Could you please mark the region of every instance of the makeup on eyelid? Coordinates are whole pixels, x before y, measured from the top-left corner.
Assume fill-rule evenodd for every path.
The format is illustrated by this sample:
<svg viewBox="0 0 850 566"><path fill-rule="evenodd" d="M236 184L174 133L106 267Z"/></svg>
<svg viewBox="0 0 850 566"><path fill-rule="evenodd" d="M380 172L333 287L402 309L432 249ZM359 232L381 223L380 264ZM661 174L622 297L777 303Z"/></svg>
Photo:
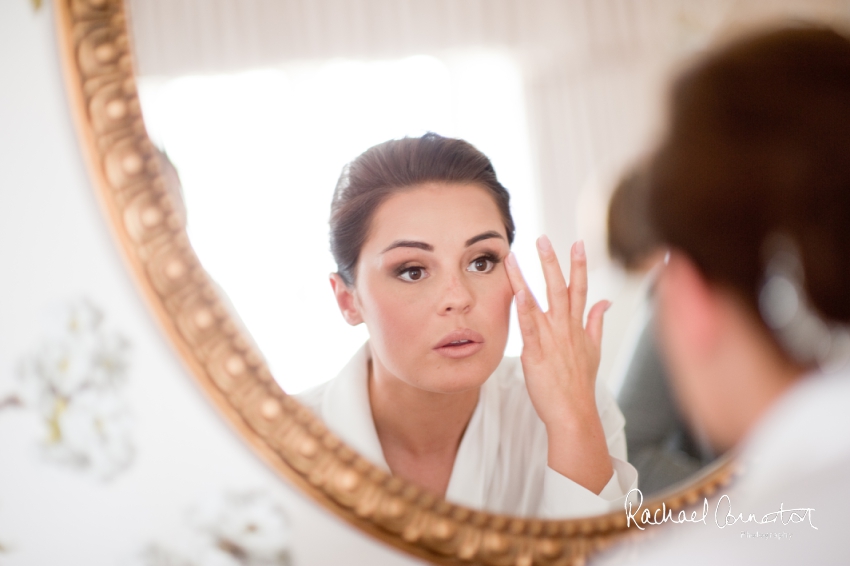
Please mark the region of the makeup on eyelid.
<svg viewBox="0 0 850 566"><path fill-rule="evenodd" d="M498 254L490 252L484 252L468 263L466 270L468 272L483 275L488 274L493 272L497 266L501 263L502 259ZM407 282L411 282L420 281L428 275L413 277L406 279L402 276L406 273L410 273L414 270L418 270L422 272L427 272L428 268L423 262L413 261L406 261L391 269L391 273L395 276ZM486 269L479 269L477 265L481 261L486 262Z"/></svg>

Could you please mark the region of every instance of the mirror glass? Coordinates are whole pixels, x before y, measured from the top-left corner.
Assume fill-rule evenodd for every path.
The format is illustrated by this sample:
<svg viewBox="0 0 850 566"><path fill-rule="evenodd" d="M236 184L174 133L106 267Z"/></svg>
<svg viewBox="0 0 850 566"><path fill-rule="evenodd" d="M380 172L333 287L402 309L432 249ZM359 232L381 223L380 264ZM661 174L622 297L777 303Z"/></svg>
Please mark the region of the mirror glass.
<svg viewBox="0 0 850 566"><path fill-rule="evenodd" d="M277 67L218 74L141 78L140 89L148 131L178 169L188 213L188 233L203 264L229 296L285 391L297 394L334 376L368 338L364 326L350 327L341 317L327 277L336 268L329 250L328 224L331 197L343 166L372 145L394 138L421 135L429 131L470 140L497 164L500 180L508 187L522 188L513 194L513 214L519 227L517 248L529 248L540 231L539 208L532 167L519 68L509 54L490 50L441 57L417 55L381 60L336 59L282 64ZM509 350L518 355L521 344L512 343Z"/></svg>
<svg viewBox="0 0 850 566"><path fill-rule="evenodd" d="M589 270L589 304L606 297L614 303L606 318L598 383L616 397L625 416L630 462L637 468L645 497L685 480L715 458L673 408L651 332L650 273L627 273L608 258L605 222L610 194L631 165L649 149L661 123L660 104L669 72L730 28L771 19L803 16L829 20L840 16L831 2L786 1L757 8L732 1L636 4L626 2L514 0L495 2L263 1L129 0L128 7L144 120L151 138L176 168L187 212L189 238L202 263L229 299L284 390L295 395L334 378L369 338L365 327L346 324L332 293L328 275L337 269L329 251L328 222L331 198L343 166L371 146L387 140L431 132L466 139L490 158L503 185L509 189L517 236L512 248L539 303L546 308L546 292L534 242L546 232L562 259L577 239L585 241ZM523 345L513 313L505 356L519 356Z"/></svg>

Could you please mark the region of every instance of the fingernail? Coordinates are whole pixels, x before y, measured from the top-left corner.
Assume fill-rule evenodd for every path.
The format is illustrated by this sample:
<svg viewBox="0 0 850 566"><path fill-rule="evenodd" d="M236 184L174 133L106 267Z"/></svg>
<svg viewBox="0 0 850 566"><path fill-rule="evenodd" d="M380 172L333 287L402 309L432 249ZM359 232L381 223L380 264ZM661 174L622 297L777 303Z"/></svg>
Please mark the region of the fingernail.
<svg viewBox="0 0 850 566"><path fill-rule="evenodd" d="M515 256L513 252L510 252L507 257L506 259L506 263L511 267L517 267L517 264Z"/></svg>
<svg viewBox="0 0 850 566"><path fill-rule="evenodd" d="M574 248L575 250L575 256L578 258L584 258L585 256L585 250L583 240L578 240L575 244Z"/></svg>
<svg viewBox="0 0 850 566"><path fill-rule="evenodd" d="M537 241L538 249L544 252L550 252L552 249L552 245L550 240L546 235L542 235Z"/></svg>
<svg viewBox="0 0 850 566"><path fill-rule="evenodd" d="M611 307L613 303L610 301L606 301L607 305L605 307L603 311L603 313L608 311Z"/></svg>
<svg viewBox="0 0 850 566"><path fill-rule="evenodd" d="M526 294L525 290L521 290L517 293L516 297L518 305L524 305L526 301Z"/></svg>

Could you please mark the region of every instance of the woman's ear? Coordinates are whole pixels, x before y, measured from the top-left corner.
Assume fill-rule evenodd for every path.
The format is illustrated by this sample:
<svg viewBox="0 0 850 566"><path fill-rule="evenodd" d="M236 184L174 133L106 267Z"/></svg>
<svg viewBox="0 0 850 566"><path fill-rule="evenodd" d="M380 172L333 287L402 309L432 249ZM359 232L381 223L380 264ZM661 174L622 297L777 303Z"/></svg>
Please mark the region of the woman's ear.
<svg viewBox="0 0 850 566"><path fill-rule="evenodd" d="M338 273L331 273L329 277L330 283L340 310L344 318L350 325L355 326L363 322L363 319L359 311L353 288L349 287Z"/></svg>

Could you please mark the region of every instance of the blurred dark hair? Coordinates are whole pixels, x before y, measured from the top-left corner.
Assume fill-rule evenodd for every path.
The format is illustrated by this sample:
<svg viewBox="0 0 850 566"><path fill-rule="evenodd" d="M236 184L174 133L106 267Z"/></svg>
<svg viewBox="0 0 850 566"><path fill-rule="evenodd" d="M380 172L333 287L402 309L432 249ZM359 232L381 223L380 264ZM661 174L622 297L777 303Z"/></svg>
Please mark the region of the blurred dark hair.
<svg viewBox="0 0 850 566"><path fill-rule="evenodd" d="M607 224L607 244L610 257L629 270L638 270L644 267L645 262L659 247L659 241L649 217L647 175L644 167L636 166L627 172L619 181L609 201Z"/></svg>
<svg viewBox="0 0 850 566"><path fill-rule="evenodd" d="M761 254L765 242L776 232L789 236L798 246L808 298L823 317L837 322L850 320L850 40L824 26L797 26L759 33L715 51L678 79L672 90L670 125L665 138L650 163L650 215L661 239L688 255L709 281L734 290L757 314L764 264Z"/></svg>
<svg viewBox="0 0 850 566"><path fill-rule="evenodd" d="M509 244L513 242L515 229L509 206L509 194L497 179L495 171L489 159L472 145L464 140L443 137L434 133L428 133L421 137L391 140L372 147L345 166L336 187L331 207L330 230L331 251L338 267L338 273L348 285L353 284L360 251L368 236L371 220L378 206L391 194L428 182L438 182L479 185L492 195L501 213Z"/></svg>

